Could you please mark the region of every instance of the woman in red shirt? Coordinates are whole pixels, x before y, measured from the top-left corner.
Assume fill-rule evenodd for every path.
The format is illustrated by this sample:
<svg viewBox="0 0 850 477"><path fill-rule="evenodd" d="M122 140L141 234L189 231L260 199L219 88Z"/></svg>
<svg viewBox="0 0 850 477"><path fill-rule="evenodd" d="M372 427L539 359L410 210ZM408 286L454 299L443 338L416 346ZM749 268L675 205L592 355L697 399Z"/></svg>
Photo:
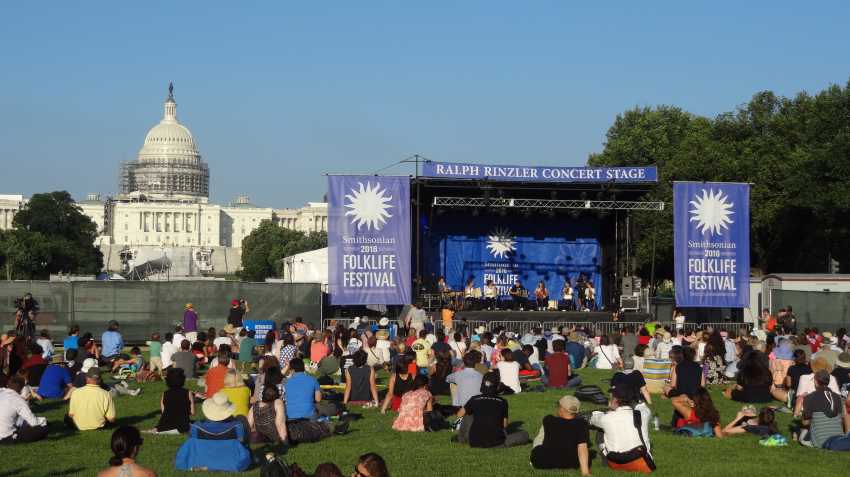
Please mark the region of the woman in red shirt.
<svg viewBox="0 0 850 477"><path fill-rule="evenodd" d="M684 418L679 417L676 422L676 429L686 426L699 427L707 423L713 428L715 437L721 438L723 434L721 429L719 412L714 405L710 395L707 389L703 387L699 387L692 400L687 395L683 394L671 398L671 403L680 416L685 416Z"/></svg>

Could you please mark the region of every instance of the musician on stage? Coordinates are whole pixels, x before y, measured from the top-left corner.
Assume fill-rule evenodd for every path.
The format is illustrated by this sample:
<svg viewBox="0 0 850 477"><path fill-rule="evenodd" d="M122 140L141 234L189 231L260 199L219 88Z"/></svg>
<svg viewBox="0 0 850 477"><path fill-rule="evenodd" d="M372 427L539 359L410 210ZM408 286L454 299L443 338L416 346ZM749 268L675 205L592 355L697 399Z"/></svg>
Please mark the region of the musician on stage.
<svg viewBox="0 0 850 477"><path fill-rule="evenodd" d="M484 289L484 305L487 310L492 310L496 309L497 301L499 294L498 289L495 285L492 280L487 280Z"/></svg>
<svg viewBox="0 0 850 477"><path fill-rule="evenodd" d="M444 276L439 276L437 283L437 290L441 296L441 305L444 306L448 305L452 300L452 290L447 284Z"/></svg>
<svg viewBox="0 0 850 477"><path fill-rule="evenodd" d="M545 282L540 280L535 291L536 307L537 311L545 311L548 307L548 291L546 288Z"/></svg>
<svg viewBox="0 0 850 477"><path fill-rule="evenodd" d="M592 281L588 280L586 283L585 292L585 308L589 311L595 311L596 307L596 293Z"/></svg>
<svg viewBox="0 0 850 477"><path fill-rule="evenodd" d="M567 278L562 289L561 296L560 307L568 311L572 311L575 309L573 301L573 293L574 291L571 282L569 278Z"/></svg>
<svg viewBox="0 0 850 477"><path fill-rule="evenodd" d="M469 279L464 290L464 309L477 309L477 303L480 298L480 291L475 287L473 279Z"/></svg>
<svg viewBox="0 0 850 477"><path fill-rule="evenodd" d="M528 292L519 279L517 279L514 285L510 288L509 293L513 300L514 304L514 309L518 309L521 311L523 311L525 307L528 300Z"/></svg>

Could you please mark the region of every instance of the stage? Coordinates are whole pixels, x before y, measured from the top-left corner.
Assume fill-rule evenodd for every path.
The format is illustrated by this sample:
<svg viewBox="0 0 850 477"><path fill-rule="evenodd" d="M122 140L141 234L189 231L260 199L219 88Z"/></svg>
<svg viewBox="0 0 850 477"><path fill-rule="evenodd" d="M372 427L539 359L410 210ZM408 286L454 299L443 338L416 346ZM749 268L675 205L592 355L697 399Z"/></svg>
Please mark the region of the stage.
<svg viewBox="0 0 850 477"><path fill-rule="evenodd" d="M483 310L479 311L457 311L453 320L458 321L462 320L487 322L500 321L530 321L543 323L554 322L612 322L612 314L608 312L553 311L490 311ZM618 321L629 322L645 322L651 318L649 314L633 313L624 313Z"/></svg>

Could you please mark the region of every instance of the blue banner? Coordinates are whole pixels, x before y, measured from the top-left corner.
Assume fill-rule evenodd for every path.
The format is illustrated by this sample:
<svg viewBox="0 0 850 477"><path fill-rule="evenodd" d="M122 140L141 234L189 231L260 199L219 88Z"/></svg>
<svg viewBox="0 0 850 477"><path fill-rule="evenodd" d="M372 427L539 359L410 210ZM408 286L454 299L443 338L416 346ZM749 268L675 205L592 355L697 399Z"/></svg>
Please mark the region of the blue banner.
<svg viewBox="0 0 850 477"><path fill-rule="evenodd" d="M249 331L255 331L255 339L262 343L268 332L276 330L276 323L272 320L243 320L243 326Z"/></svg>
<svg viewBox="0 0 850 477"><path fill-rule="evenodd" d="M544 281L551 300L560 300L565 281L569 280L573 288L573 303L578 303L578 285L579 279L593 283L598 304L602 304L602 252L598 237L599 233L597 223L578 220L553 220L544 218L504 217L479 216L471 220L468 216L444 215L435 219L433 225L426 229L430 240L424 247L426 273L425 282L436 282L437 276L444 276L447 284L452 290L463 291L468 280L472 280L476 288L482 289L487 280L492 280L502 297L508 297L508 291L517 279L527 288L530 299L534 300L534 291L540 281Z"/></svg>
<svg viewBox="0 0 850 477"><path fill-rule="evenodd" d="M422 176L435 178L454 179L484 179L500 181L545 182L572 183L642 183L657 182L657 170L655 166L635 167L567 167L545 166L510 166L461 163L451 163L428 161L423 164Z"/></svg>
<svg viewBox="0 0 850 477"><path fill-rule="evenodd" d="M411 302L411 280L410 181L409 177L343 176L329 176L328 186L329 218L328 226L329 262L329 290L331 305L374 305L407 304Z"/></svg>
<svg viewBox="0 0 850 477"><path fill-rule="evenodd" d="M733 183L713 183L675 182L674 187L674 257L676 305L682 307L728 307L737 308L749 306L750 249L749 244L749 185Z"/></svg>

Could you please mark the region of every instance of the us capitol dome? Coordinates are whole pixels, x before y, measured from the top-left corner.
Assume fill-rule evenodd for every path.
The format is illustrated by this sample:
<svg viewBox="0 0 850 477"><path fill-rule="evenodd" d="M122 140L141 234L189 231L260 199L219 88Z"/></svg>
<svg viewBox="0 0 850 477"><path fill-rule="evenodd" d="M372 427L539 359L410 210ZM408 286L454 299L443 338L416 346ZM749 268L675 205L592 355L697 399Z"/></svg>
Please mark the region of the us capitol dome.
<svg viewBox="0 0 850 477"><path fill-rule="evenodd" d="M166 200L170 201L207 202L209 195L209 170L207 165L202 159L196 143L190 131L177 120L176 109L177 105L173 93L173 84L169 84L168 96L164 104L164 112L162 120L149 131L135 161L126 162L122 164L119 182L119 193L126 198L153 201Z"/></svg>

